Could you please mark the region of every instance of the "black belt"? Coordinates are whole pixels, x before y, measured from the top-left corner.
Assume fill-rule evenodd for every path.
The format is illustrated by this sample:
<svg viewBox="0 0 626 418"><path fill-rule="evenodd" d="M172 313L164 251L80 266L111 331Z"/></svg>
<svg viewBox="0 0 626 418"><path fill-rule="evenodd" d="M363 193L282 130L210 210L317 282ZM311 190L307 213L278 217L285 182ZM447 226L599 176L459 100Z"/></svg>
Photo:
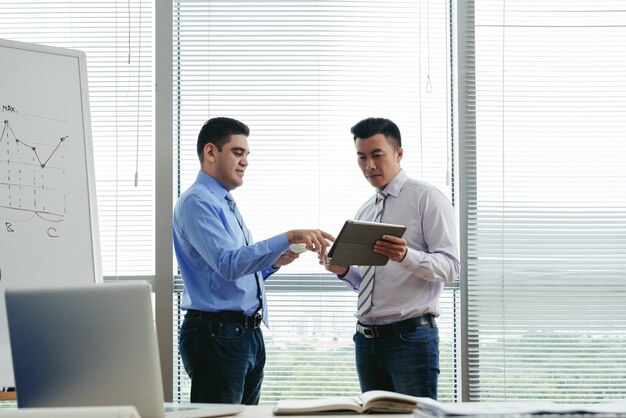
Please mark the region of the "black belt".
<svg viewBox="0 0 626 418"><path fill-rule="evenodd" d="M357 322L356 331L368 338L375 338L396 335L401 333L414 331L418 327L426 325L431 325L436 328L436 322L434 316L431 314L426 314L421 316L415 317L389 324L377 326L368 326Z"/></svg>
<svg viewBox="0 0 626 418"><path fill-rule="evenodd" d="M252 329L259 328L262 320L262 317L260 313L256 313L255 315L247 316L242 312L230 311L210 312L188 309L185 318L204 319L222 319L237 323L245 328Z"/></svg>

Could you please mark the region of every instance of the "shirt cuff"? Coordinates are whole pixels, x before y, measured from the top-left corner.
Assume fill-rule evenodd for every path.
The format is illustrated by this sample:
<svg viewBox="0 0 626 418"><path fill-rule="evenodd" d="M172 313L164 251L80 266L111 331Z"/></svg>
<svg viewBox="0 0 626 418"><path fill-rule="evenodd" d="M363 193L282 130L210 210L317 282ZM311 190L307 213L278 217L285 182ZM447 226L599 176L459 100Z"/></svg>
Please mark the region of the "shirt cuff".
<svg viewBox="0 0 626 418"><path fill-rule="evenodd" d="M282 253L288 249L290 244L288 240L287 233L284 233L277 235L268 239L267 240L271 250L278 255L282 254Z"/></svg>
<svg viewBox="0 0 626 418"><path fill-rule="evenodd" d="M347 283L354 290L358 290L360 286L361 280L360 274L358 274L358 269L354 267L350 266L348 271L343 277L339 277L339 279Z"/></svg>
<svg viewBox="0 0 626 418"><path fill-rule="evenodd" d="M407 252L403 260L399 264L404 268L413 271L418 266L421 261L423 257L423 252L412 249L407 246Z"/></svg>

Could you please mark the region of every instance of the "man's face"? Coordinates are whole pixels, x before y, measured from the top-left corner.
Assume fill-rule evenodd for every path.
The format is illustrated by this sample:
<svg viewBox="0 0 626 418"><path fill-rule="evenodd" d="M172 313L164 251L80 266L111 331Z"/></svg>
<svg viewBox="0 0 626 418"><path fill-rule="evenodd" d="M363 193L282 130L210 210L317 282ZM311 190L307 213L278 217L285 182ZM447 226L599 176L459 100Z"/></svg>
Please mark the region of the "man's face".
<svg viewBox="0 0 626 418"><path fill-rule="evenodd" d="M373 186L381 190L394 179L401 169L400 162L403 152L402 148L394 149L390 141L386 138L384 134L377 134L367 138L357 138L355 142L359 166L368 182Z"/></svg>
<svg viewBox="0 0 626 418"><path fill-rule="evenodd" d="M248 141L246 135L238 134L230 137L229 141L224 144L221 151L213 144L207 144L204 151L205 153L206 171L216 179L228 190L233 190L243 184L243 177L248 164L247 157L249 153Z"/></svg>

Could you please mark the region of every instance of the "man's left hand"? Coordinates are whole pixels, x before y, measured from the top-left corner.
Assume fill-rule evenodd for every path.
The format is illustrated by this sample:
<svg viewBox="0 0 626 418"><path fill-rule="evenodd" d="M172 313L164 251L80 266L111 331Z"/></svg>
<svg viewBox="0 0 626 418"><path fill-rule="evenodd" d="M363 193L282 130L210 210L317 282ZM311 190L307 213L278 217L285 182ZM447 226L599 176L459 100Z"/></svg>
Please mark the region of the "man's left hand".
<svg viewBox="0 0 626 418"><path fill-rule="evenodd" d="M282 266L287 265L291 263L300 256L298 255L300 254L295 253L290 250L287 250L277 259L275 263L272 264L272 268L277 269Z"/></svg>
<svg viewBox="0 0 626 418"><path fill-rule="evenodd" d="M377 253L385 255L391 259L391 260L399 262L403 260L408 250L407 247L407 243L405 239L397 237L390 235L383 235L380 240L376 241L373 249Z"/></svg>

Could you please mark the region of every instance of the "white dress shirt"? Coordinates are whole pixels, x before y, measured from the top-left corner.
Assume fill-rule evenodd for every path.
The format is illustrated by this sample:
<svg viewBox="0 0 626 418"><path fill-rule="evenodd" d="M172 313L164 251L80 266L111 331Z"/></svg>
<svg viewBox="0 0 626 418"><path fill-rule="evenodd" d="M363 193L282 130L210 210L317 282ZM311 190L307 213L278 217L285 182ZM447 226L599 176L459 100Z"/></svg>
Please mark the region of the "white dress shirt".
<svg viewBox="0 0 626 418"><path fill-rule="evenodd" d="M439 189L427 183L409 178L402 169L397 176L382 190L389 194L385 201L384 211L380 222L405 225L407 229L404 236L408 246L405 258L400 262L389 260L386 266L376 266L372 304L372 308L361 317L356 316L361 323L371 325L382 325L429 313L439 317L440 312L439 299L444 283L454 281L459 274L460 264L456 230L455 211L447 197ZM353 289L358 291L365 267L361 266L351 266L347 274L341 279L347 282ZM356 220L372 221L374 216L376 193L357 211Z"/></svg>

